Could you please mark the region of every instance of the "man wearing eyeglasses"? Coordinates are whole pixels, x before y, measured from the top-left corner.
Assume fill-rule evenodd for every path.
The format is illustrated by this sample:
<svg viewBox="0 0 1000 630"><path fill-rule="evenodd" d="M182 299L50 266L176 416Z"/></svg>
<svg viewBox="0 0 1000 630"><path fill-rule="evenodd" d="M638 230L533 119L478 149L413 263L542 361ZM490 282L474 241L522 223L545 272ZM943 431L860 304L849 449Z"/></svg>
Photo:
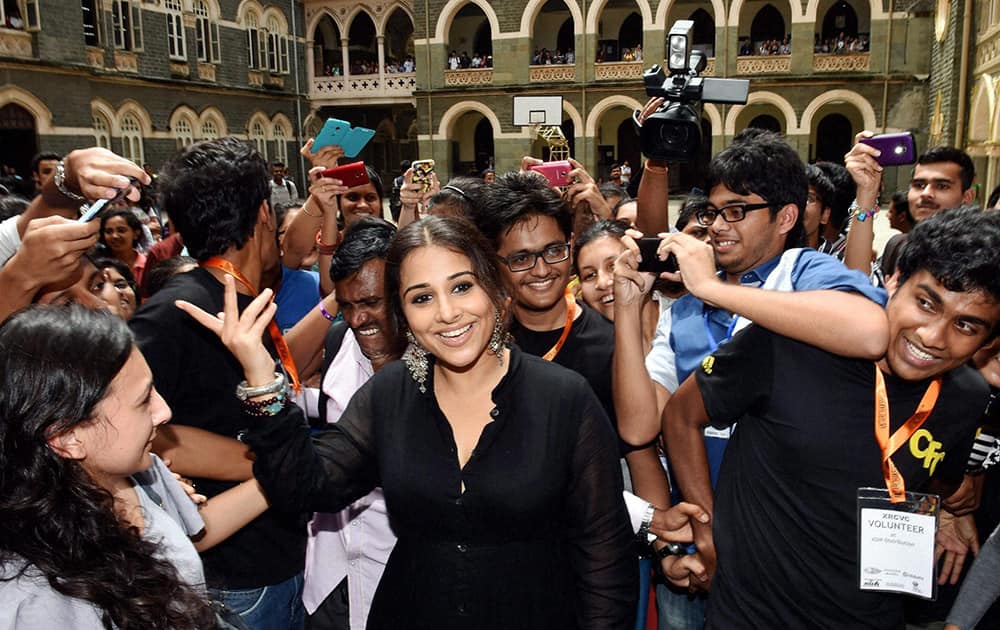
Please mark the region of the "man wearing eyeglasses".
<svg viewBox="0 0 1000 630"><path fill-rule="evenodd" d="M484 199L473 213L475 224L493 242L512 293L513 319L510 330L519 347L527 353L546 358L584 375L611 419L615 419L610 376L614 336L612 325L590 308L574 299L567 291L571 275L571 245L573 216L557 190L550 187L544 178L532 172L500 174L492 185L483 190Z"/></svg>
<svg viewBox="0 0 1000 630"><path fill-rule="evenodd" d="M658 252L661 258L674 253L681 273L663 275L672 280L682 280L689 292L660 316L651 352L642 361L641 298L653 281L651 275L636 272L637 248L631 248L615 262L615 312L614 395L622 438L632 444L645 444L659 435L662 410L673 391L740 327L752 321L781 334L839 354L874 359L884 354L889 329L882 306L887 297L862 274L850 271L833 258L803 247L803 213L807 200L808 182L804 166L796 152L777 134L753 130L737 137L732 145L713 158L707 175L708 204L694 215L711 236L708 244L683 233L664 235ZM686 591L678 591L669 605L679 613L671 628L698 628L703 617L703 600L689 600ZM713 487L732 428L719 430L707 427L704 434Z"/></svg>

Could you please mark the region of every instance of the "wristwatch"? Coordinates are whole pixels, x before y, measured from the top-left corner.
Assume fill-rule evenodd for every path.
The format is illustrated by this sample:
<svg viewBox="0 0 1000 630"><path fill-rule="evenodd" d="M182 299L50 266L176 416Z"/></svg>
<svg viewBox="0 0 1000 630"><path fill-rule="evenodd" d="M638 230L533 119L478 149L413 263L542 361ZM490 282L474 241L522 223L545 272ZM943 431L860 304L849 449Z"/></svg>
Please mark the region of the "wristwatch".
<svg viewBox="0 0 1000 630"><path fill-rule="evenodd" d="M283 392L285 388L285 376L281 373L275 371L275 380L268 384L261 386L253 387L249 387L246 380L241 381L236 388L236 395L239 400L244 401L250 398Z"/></svg>
<svg viewBox="0 0 1000 630"><path fill-rule="evenodd" d="M681 543L666 543L666 545L660 549L654 552L657 559L662 559L672 555L679 556L689 555L688 550L688 545Z"/></svg>
<svg viewBox="0 0 1000 630"><path fill-rule="evenodd" d="M651 533L649 530L655 511L655 506L650 502L645 509L637 535L641 543L649 544L656 540L656 535Z"/></svg>

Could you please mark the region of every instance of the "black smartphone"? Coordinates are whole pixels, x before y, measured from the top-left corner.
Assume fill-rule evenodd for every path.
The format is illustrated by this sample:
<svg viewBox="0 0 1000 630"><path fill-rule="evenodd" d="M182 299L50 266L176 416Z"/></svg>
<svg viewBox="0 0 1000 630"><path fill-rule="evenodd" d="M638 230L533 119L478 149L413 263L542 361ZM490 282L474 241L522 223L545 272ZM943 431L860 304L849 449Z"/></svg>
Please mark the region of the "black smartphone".
<svg viewBox="0 0 1000 630"><path fill-rule="evenodd" d="M660 260L657 255L657 251L661 240L656 237L643 237L637 241L642 261L638 264L638 271L656 273L671 272L675 272L679 269L677 260L674 254L670 253L665 260Z"/></svg>

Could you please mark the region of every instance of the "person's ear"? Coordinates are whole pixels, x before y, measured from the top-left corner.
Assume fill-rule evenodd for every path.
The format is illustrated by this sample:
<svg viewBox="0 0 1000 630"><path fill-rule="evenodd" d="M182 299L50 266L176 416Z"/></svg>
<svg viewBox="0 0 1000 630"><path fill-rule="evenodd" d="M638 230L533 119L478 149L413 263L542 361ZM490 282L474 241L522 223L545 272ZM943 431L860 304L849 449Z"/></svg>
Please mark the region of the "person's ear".
<svg viewBox="0 0 1000 630"><path fill-rule="evenodd" d="M975 199L975 187L971 187L963 192L962 200L962 204L969 205L973 203Z"/></svg>
<svg viewBox="0 0 1000 630"><path fill-rule="evenodd" d="M820 226L824 226L828 224L830 220L831 208L826 205L821 212L820 221Z"/></svg>
<svg viewBox="0 0 1000 630"><path fill-rule="evenodd" d="M795 225L799 215L799 207L790 203L780 208L777 214L776 219L779 225L779 233L786 234L792 230Z"/></svg>
<svg viewBox="0 0 1000 630"><path fill-rule="evenodd" d="M47 441L48 447L59 456L68 459L77 460L81 460L85 459L87 452L86 446L77 433L75 428L47 437Z"/></svg>
<svg viewBox="0 0 1000 630"><path fill-rule="evenodd" d="M258 223L262 224L267 227L271 232L277 230L276 217L271 208L270 203L267 199L263 199L258 209Z"/></svg>

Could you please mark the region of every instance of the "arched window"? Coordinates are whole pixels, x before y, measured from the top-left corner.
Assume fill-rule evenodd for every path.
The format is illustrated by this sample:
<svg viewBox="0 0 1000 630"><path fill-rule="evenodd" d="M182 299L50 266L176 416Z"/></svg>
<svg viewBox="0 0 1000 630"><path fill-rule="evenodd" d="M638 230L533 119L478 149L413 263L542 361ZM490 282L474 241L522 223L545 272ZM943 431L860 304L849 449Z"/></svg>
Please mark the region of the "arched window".
<svg viewBox="0 0 1000 630"><path fill-rule="evenodd" d="M266 66L266 47L265 34L260 27L259 18L256 13L252 11L248 11L245 18L245 23L247 35L248 66L252 69L264 69Z"/></svg>
<svg viewBox="0 0 1000 630"><path fill-rule="evenodd" d="M213 140L219 138L219 130L218 126L214 120L208 117L203 123L201 129L201 138L205 140Z"/></svg>
<svg viewBox="0 0 1000 630"><path fill-rule="evenodd" d="M92 123L96 146L111 150L111 143L110 128L108 122L103 115L97 114L92 115Z"/></svg>
<svg viewBox="0 0 1000 630"><path fill-rule="evenodd" d="M141 126L134 114L129 113L122 116L120 123L122 142L122 156L139 165L144 163L143 139Z"/></svg>
<svg viewBox="0 0 1000 630"><path fill-rule="evenodd" d="M165 0L164 7L166 11L167 25L168 53L171 59L183 60L186 59L186 49L185 32L182 13L182 5L180 0Z"/></svg>
<svg viewBox="0 0 1000 630"><path fill-rule="evenodd" d="M260 153L266 161L268 157L266 135L264 125L259 121L254 121L251 125L249 136L249 138L259 153Z"/></svg>
<svg viewBox="0 0 1000 630"><path fill-rule="evenodd" d="M179 149L190 145L194 143L194 135L192 126L190 120L186 117L182 117L177 120L174 129L174 133L177 140L177 148Z"/></svg>
<svg viewBox="0 0 1000 630"><path fill-rule="evenodd" d="M273 124L273 135L275 142L275 160L287 164L288 162L287 144L288 140L288 134L284 126L280 121Z"/></svg>
<svg viewBox="0 0 1000 630"><path fill-rule="evenodd" d="M194 4L194 12L196 17L195 28L198 61L219 63L221 59L218 26L216 22L212 20L212 15L207 4L204 0L196 0Z"/></svg>
<svg viewBox="0 0 1000 630"><path fill-rule="evenodd" d="M267 67L270 72L275 73L288 73L288 41L284 29L279 21L276 17L270 16L267 22Z"/></svg>
<svg viewBox="0 0 1000 630"><path fill-rule="evenodd" d="M112 0L112 22L111 20L115 48L130 51L142 49L142 6L135 0Z"/></svg>

